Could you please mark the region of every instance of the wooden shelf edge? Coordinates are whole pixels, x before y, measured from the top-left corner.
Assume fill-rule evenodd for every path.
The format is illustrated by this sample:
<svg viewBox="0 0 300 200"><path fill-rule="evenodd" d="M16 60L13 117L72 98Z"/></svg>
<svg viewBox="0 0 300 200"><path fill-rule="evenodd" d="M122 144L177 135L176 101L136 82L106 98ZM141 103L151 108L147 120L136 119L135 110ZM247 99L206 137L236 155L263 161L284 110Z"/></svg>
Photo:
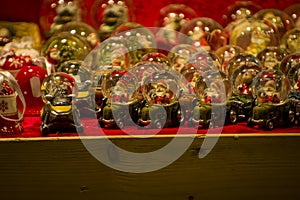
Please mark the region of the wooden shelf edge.
<svg viewBox="0 0 300 200"><path fill-rule="evenodd" d="M64 140L62 141L71 140L83 140L104 139L143 139L156 138L154 139L163 138L169 138L178 137L182 138L193 137L196 139L205 139L205 137L210 137L231 138L236 139L240 138L255 137L300 137L300 133L278 133L274 134L270 133L257 133L253 134L249 133L235 133L233 134L211 134L207 135L203 134L199 135L192 134L176 135L169 134L163 135L158 135L149 137L144 135L136 135L132 136L128 135L124 135L104 136L69 136L47 137L38 137L24 138L20 137L10 138L0 138L0 142L16 142L37 141L55 141Z"/></svg>

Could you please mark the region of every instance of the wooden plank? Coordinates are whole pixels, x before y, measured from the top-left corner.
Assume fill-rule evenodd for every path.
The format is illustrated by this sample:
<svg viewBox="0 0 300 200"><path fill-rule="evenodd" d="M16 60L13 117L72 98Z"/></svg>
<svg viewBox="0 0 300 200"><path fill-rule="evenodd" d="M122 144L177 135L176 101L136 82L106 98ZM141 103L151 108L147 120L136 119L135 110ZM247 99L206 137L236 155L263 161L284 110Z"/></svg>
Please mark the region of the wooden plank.
<svg viewBox="0 0 300 200"><path fill-rule="evenodd" d="M86 149L79 137L65 138L22 138L0 139L0 199L71 199L75 200L98 199L138 199L173 199L177 200L200 199L300 199L300 193L299 187L300 177L299 169L300 169L299 151L300 137L296 134L287 135L283 134L270 135L260 134L254 136L240 134L236 135L228 135L220 137L217 144L209 154L203 159L198 159L198 152L205 136L196 137L189 149L177 160L165 168L153 172L137 174L118 171L106 166L93 157ZM110 137L111 141L120 147L137 152L147 152L161 147L169 143L172 136L158 136L160 137L148 138ZM86 137L82 140L88 140L103 143L103 137ZM189 136L182 136L183 140Z"/></svg>

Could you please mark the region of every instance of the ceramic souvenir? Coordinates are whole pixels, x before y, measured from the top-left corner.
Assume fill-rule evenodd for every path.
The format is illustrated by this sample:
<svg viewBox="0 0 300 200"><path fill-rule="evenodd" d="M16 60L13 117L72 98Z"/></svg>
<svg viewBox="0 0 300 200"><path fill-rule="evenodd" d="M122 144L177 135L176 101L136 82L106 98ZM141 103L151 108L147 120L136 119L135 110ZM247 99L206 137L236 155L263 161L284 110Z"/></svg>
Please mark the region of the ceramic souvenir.
<svg viewBox="0 0 300 200"><path fill-rule="evenodd" d="M26 105L24 97L15 78L9 72L5 71L0 71L0 135L6 136L18 134L22 133L24 130L22 124L24 113L26 109ZM20 102L17 102L19 98Z"/></svg>
<svg viewBox="0 0 300 200"><path fill-rule="evenodd" d="M39 116L40 112L44 105L44 103L41 96L41 90L40 90L43 80L47 77L47 73L45 69L40 66L34 65L30 65L26 66L23 66L21 70L16 74L16 79L18 83L24 97L26 105L26 109L24 114L27 116Z"/></svg>

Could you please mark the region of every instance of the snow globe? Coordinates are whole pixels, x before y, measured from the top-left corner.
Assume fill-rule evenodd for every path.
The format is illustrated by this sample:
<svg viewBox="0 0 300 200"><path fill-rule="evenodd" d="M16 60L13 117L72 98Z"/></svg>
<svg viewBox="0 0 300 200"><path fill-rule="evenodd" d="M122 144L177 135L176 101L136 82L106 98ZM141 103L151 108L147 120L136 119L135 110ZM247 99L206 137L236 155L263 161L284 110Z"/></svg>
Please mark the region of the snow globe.
<svg viewBox="0 0 300 200"><path fill-rule="evenodd" d="M287 77L281 71L272 69L261 70L253 80L252 86L253 94L255 100L253 104L252 113L247 123L248 127L253 127L257 126L266 130L271 130L277 127L287 127L292 126L295 120L295 116L294 109L291 102L288 98L288 95L290 91L290 83Z"/></svg>
<svg viewBox="0 0 300 200"><path fill-rule="evenodd" d="M295 116L295 124L298 125L300 124L300 84L300 63L296 63L298 64L294 64L290 69L287 74L287 76L290 82L291 88L291 90L289 94L288 95L289 100L291 101L294 108Z"/></svg>
<svg viewBox="0 0 300 200"><path fill-rule="evenodd" d="M80 121L79 116L80 116L79 111L75 104L73 102L78 94L78 88L75 82L74 77L66 73L62 72L54 72L45 78L41 86L42 98L45 104L41 111L40 117L42 122L40 126L41 131L42 135L47 135L53 133L72 132L83 132L83 126Z"/></svg>
<svg viewBox="0 0 300 200"><path fill-rule="evenodd" d="M246 53L248 53L252 54L256 56L257 54L268 46L277 46L279 43L279 37L277 29L276 29L266 22L259 19L251 18L246 18L248 19L243 19L239 24L234 27L233 27L229 40L229 44L239 46L244 49Z"/></svg>
<svg viewBox="0 0 300 200"><path fill-rule="evenodd" d="M56 72L60 65L64 62L70 60L84 60L90 51L89 43L88 45L83 39L76 35L73 35L68 32L61 32L52 36L43 43L41 50L41 55L45 57L46 59L47 69L48 73L52 71Z"/></svg>
<svg viewBox="0 0 300 200"><path fill-rule="evenodd" d="M221 62L219 58L215 53L203 51L198 51L198 52L192 55L188 62L189 63L193 64L200 72L209 71L213 71L222 69L221 68Z"/></svg>
<svg viewBox="0 0 300 200"><path fill-rule="evenodd" d="M296 3L284 9L284 12L288 14L293 20L295 24L295 27L300 28L300 17L299 19L300 13L300 3Z"/></svg>
<svg viewBox="0 0 300 200"><path fill-rule="evenodd" d="M288 55L283 58L280 64L279 68L281 71L282 72L286 75L287 75L290 69L296 65L300 63L300 53L296 53L298 52L294 53Z"/></svg>
<svg viewBox="0 0 300 200"><path fill-rule="evenodd" d="M280 48L284 49L285 50L290 54L294 53L300 50L299 46L300 44L300 28L294 28L286 32L283 36L281 40Z"/></svg>
<svg viewBox="0 0 300 200"><path fill-rule="evenodd" d="M148 53L143 56L140 61L146 61L155 63L159 65L161 69L168 70L172 69L171 68L171 64L169 59L165 54L158 52L151 52L153 53Z"/></svg>
<svg viewBox="0 0 300 200"><path fill-rule="evenodd" d="M179 72L182 68L189 60L196 52L197 54L197 50L194 46L187 44L178 44L172 48L168 54L168 57L171 63L172 69Z"/></svg>
<svg viewBox="0 0 300 200"><path fill-rule="evenodd" d="M285 51L278 47L266 47L265 49L258 53L257 57L259 60L261 64L262 69L274 69L278 70L279 68L279 66L283 58L287 55Z"/></svg>
<svg viewBox="0 0 300 200"><path fill-rule="evenodd" d="M112 34L112 36L117 37L124 38L130 42L130 45L132 49L133 49L131 53L132 57L132 64L135 64L140 61L141 57L148 53L154 52L156 49L156 41L154 35L151 30L153 29L147 28L145 27L140 24L133 22L126 22L119 26Z"/></svg>
<svg viewBox="0 0 300 200"><path fill-rule="evenodd" d="M90 86L92 86L92 75L88 68L83 65L83 61L81 60L70 60L65 62L58 68L58 72L63 72L68 74L74 77L78 90L76 99L74 102L76 105L80 112L80 116L82 117L86 117L93 116L99 111L96 106L94 96L93 98L94 93L94 89Z"/></svg>
<svg viewBox="0 0 300 200"><path fill-rule="evenodd" d="M184 119L183 116L178 99L179 99L180 95L180 78L177 73L175 73L172 71L167 71L161 70L150 74L144 78L142 85L142 90L143 94L146 99L147 103L141 110L141 116L138 121L138 125L142 127L155 128L160 129L164 127L178 127Z"/></svg>
<svg viewBox="0 0 300 200"><path fill-rule="evenodd" d="M227 10L224 15L223 13L222 19L222 23L224 27L233 22L235 22L241 19L253 16L253 14L257 12L263 8L251 1L236 1L235 3L227 7Z"/></svg>
<svg viewBox="0 0 300 200"><path fill-rule="evenodd" d="M76 21L72 21L63 25L59 31L62 32L68 32L71 34L75 34L80 37L84 39L90 46L91 49L95 48L100 42L97 31L91 26L88 24L84 22Z"/></svg>
<svg viewBox="0 0 300 200"><path fill-rule="evenodd" d="M184 24L180 30L180 33L184 34L183 35L179 35L179 39L178 37L179 44L185 43L186 44L190 44L194 46L199 50L214 51L223 46L227 43L227 38L224 31L223 32L223 27L217 22L214 20L210 18L204 17L198 17L191 20Z"/></svg>
<svg viewBox="0 0 300 200"><path fill-rule="evenodd" d="M263 20L263 21L271 26L278 32L279 38L280 40L284 34L288 31L294 28L295 26L293 19L286 13L283 11L276 9L269 8L267 9L262 9L254 14L253 17L257 19Z"/></svg>
<svg viewBox="0 0 300 200"><path fill-rule="evenodd" d="M250 115L251 115L252 107L252 103L254 98L253 95L252 81L261 70L261 68L259 64L251 63L244 63L235 68L235 69L232 74L229 78L231 80L232 88L232 93L229 99L230 110L232 110L230 112L235 114L231 114L232 116L235 115L236 120L239 121L247 121Z"/></svg>
<svg viewBox="0 0 300 200"><path fill-rule="evenodd" d="M244 51L241 47L233 45L226 45L218 49L215 53L219 58L222 66L220 69L220 71L226 74L226 73L228 69L228 64L230 60L230 59L237 55L244 53Z"/></svg>
<svg viewBox="0 0 300 200"><path fill-rule="evenodd" d="M261 67L261 64L258 58L255 56L251 54L247 53L242 53L235 56L231 59L230 60L227 65L227 70L225 74L231 79L233 74L236 69L243 65L257 65Z"/></svg>
<svg viewBox="0 0 300 200"><path fill-rule="evenodd" d="M192 19L197 17L197 15L195 11L190 7L184 4L170 4L160 9L160 11L158 19L156 22L155 26L160 28L156 33L156 35L157 41L159 45L167 46L171 47L178 44L178 33L183 25Z"/></svg>
<svg viewBox="0 0 300 200"><path fill-rule="evenodd" d="M189 120L189 125L198 128L209 128L220 127L228 123L225 121L227 113L227 101L230 95L231 91L231 87L230 83L224 74L223 74L218 71L211 72L202 74L198 79L195 86L196 102L193 106L191 117ZM235 123L235 121L232 122Z"/></svg>

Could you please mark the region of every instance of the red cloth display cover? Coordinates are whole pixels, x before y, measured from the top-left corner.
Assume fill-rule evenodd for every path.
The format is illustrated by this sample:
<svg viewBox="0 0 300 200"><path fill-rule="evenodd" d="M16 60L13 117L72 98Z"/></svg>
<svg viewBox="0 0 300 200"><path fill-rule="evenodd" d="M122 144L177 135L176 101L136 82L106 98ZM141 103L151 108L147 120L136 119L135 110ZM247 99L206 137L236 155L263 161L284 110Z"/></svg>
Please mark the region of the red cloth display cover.
<svg viewBox="0 0 300 200"><path fill-rule="evenodd" d="M265 131L261 129L252 128L248 127L245 122L239 123L235 125L228 125L223 127L211 129L197 129L192 127L172 128L165 128L161 130L155 129L139 129L136 127L128 127L123 130L115 129L103 129L99 128L97 120L89 119L80 120L84 126L84 132L79 134L75 132L73 133L52 133L49 135L50 137L65 136L78 136L76 135L85 136L92 136L115 135L171 135L196 134L220 134L218 133L227 134L233 134L237 133L246 134L254 134L263 133L267 134L292 133L300 133L300 126L294 126L290 128L276 128L271 131ZM41 121L39 117L25 117L25 118L22 124L24 128L24 133L17 135L4 136L0 136L1 137L41 137L40 127Z"/></svg>
<svg viewBox="0 0 300 200"><path fill-rule="evenodd" d="M132 1L134 7L136 22L140 23L145 26L154 26L159 14L159 10L163 7L171 3L180 3L185 4L189 6L195 10L199 16L204 17L209 17L219 22L222 20L222 15L226 13L226 8L236 2L235 0L230 0L224 1L218 0L214 1L194 0L189 1L187 0L168 0L158 1L136 0ZM12 1L2 1L1 4L0 20L9 21L23 21L39 23L39 13L43 0L14 0ZM253 0L252 2L256 3L264 8L273 8L283 10L292 4L299 3L299 0L287 0L283 1L273 0ZM88 13L88 17L87 22L91 25L90 12L95 0L84 0L85 2Z"/></svg>
<svg viewBox="0 0 300 200"><path fill-rule="evenodd" d="M214 1L194 0L190 1L184 0L169 0L157 1L133 0L135 21L145 26L149 27L154 26L156 21L158 18L160 9L169 4L174 3L186 4L195 10L199 17L209 17L219 22L222 20L222 15L226 13L227 7L235 2L235 0L229 0L225 1L221 0ZM19 21L39 23L40 8L43 2L42 0L15 0L11 1L2 1L1 4L0 20L5 21ZM123 131L116 129L101 129L99 128L96 120L83 120L82 122L85 128L83 135L94 136L106 134L107 135L120 135L133 134L137 135L142 134L175 134L178 132L178 128L166 128L159 131L156 129L140 129L129 127ZM225 126L221 128L209 129L212 133L218 133L222 132L223 134L234 133L296 133L300 132L300 126L294 126L291 128L276 128L271 131L263 131L260 129L256 129L247 127L246 123L239 123L241 124ZM41 122L39 117L26 117L22 123L25 131L17 137L37 137L41 136L40 127ZM283 1L265 0L252 0L256 3L264 8L273 8L283 10L289 6L299 2L299 0L287 0ZM208 129L182 128L179 134L206 134ZM87 23L91 24L90 12L95 0L85 0L88 13ZM50 136L74 136L79 135L76 133L65 133L61 134L50 134ZM9 136L0 136L1 137L16 137L16 135L11 135Z"/></svg>

